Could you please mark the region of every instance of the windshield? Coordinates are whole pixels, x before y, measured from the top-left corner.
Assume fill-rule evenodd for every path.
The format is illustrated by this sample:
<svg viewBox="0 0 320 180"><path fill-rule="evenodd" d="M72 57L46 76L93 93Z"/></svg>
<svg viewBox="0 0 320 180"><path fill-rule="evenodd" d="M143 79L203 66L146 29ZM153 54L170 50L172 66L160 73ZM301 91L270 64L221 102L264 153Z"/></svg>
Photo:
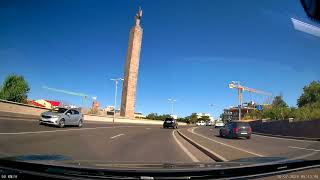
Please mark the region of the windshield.
<svg viewBox="0 0 320 180"><path fill-rule="evenodd" d="M59 113L63 113L68 110L65 108L56 108L52 110L55 112Z"/></svg>
<svg viewBox="0 0 320 180"><path fill-rule="evenodd" d="M256 165L269 161L274 163L279 160L311 160L320 159L320 20L311 15L320 8L308 8L304 0L273 0L263 1L241 0L234 1L216 0L189 0L127 1L111 0L105 1L33 0L27 1L1 0L0 8L0 157L38 155L63 157L62 164L85 162L105 168L105 164L122 164L115 167L138 164L187 164L212 163L215 169L217 163L229 163L233 166L243 166L231 162L244 162ZM50 164L50 159L41 161Z"/></svg>

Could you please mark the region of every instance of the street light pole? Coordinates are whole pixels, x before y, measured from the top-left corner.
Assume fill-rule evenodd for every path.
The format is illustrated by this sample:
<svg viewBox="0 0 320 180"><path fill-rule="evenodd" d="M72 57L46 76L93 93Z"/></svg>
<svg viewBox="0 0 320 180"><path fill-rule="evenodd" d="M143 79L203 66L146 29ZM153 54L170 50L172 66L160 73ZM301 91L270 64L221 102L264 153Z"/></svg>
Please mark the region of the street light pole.
<svg viewBox="0 0 320 180"><path fill-rule="evenodd" d="M212 107L216 105L214 104L209 104L210 105L208 106L212 108L212 117L214 120L214 107Z"/></svg>
<svg viewBox="0 0 320 180"><path fill-rule="evenodd" d="M115 79L110 79L110 80L115 82L115 92L114 107L114 111L113 120L113 124L115 122L116 110L116 104L117 106L116 102L117 98L117 93L118 83L119 81L123 81L125 79L119 78Z"/></svg>
<svg viewBox="0 0 320 180"><path fill-rule="evenodd" d="M171 104L171 115L174 115L174 103L177 101L174 99L168 99L168 100Z"/></svg>

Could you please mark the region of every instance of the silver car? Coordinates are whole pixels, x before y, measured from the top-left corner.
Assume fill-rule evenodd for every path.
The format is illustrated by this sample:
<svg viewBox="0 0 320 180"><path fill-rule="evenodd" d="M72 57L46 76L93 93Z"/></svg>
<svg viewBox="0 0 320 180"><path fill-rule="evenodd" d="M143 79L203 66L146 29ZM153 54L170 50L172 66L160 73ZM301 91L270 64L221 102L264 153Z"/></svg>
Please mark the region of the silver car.
<svg viewBox="0 0 320 180"><path fill-rule="evenodd" d="M39 124L50 124L55 125L61 128L62 128L66 125L75 125L79 127L82 127L83 125L83 120L84 120L83 116L78 109L57 108L50 111L42 113L39 122Z"/></svg>

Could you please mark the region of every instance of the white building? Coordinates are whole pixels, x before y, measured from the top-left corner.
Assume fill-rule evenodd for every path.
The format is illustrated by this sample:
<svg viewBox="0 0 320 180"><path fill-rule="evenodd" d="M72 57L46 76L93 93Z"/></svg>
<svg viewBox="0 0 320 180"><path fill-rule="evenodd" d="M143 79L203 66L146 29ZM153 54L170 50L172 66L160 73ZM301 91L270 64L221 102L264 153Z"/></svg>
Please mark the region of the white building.
<svg viewBox="0 0 320 180"><path fill-rule="evenodd" d="M208 116L210 120L210 121L214 121L214 118L208 113L196 113L198 119L202 117L203 116Z"/></svg>
<svg viewBox="0 0 320 180"><path fill-rule="evenodd" d="M106 112L110 111L114 111L114 106L107 106L107 107L102 110L104 111L108 111Z"/></svg>
<svg viewBox="0 0 320 180"><path fill-rule="evenodd" d="M172 115L170 115L173 119L177 119L178 118L177 115L170 114Z"/></svg>

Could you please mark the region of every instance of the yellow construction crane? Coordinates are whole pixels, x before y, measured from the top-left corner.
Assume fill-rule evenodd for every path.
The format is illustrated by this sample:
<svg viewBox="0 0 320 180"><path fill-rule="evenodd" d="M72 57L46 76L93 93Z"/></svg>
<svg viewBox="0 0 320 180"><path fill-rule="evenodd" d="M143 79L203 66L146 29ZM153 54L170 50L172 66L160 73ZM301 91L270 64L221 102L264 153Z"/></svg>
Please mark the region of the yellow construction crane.
<svg viewBox="0 0 320 180"><path fill-rule="evenodd" d="M241 108L243 104L243 91L246 91L255 93L264 95L268 96L272 96L272 93L267 92L251 88L240 85L240 82L238 81L233 81L229 84L229 88L234 88L238 89L239 108L239 120L241 120Z"/></svg>
<svg viewBox="0 0 320 180"><path fill-rule="evenodd" d="M78 96L82 97L83 99L83 107L86 108L86 102L88 98L89 97L90 97L95 101L97 97L92 97L88 95L82 93L78 93L64 90L60 89L53 88L45 86L42 87L42 88L52 91L58 92L71 95Z"/></svg>

